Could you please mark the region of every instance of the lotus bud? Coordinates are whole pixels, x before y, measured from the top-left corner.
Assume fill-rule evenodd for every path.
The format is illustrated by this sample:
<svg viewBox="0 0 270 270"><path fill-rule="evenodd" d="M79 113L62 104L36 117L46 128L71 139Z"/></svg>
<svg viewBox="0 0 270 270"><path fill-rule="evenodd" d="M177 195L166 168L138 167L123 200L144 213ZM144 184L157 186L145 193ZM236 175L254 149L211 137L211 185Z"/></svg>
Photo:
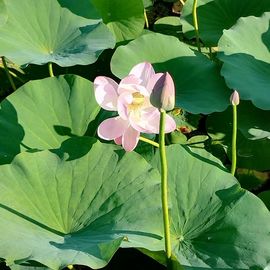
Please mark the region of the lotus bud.
<svg viewBox="0 0 270 270"><path fill-rule="evenodd" d="M239 105L240 101L239 94L235 89L231 95L230 100L231 104L235 106Z"/></svg>
<svg viewBox="0 0 270 270"><path fill-rule="evenodd" d="M162 73L160 77L156 82L153 88L153 90L150 97L150 101L153 106L159 109L162 109L166 111L169 111L173 109L175 105L175 90L174 83L172 78L168 72L164 73Z"/></svg>

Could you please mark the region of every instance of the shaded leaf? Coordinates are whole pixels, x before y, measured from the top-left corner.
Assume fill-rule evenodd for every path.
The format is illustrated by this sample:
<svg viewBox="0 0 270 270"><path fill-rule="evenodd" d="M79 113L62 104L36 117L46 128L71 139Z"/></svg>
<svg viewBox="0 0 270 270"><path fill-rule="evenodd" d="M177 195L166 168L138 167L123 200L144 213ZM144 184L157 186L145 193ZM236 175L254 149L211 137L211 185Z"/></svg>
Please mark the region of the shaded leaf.
<svg viewBox="0 0 270 270"><path fill-rule="evenodd" d="M243 0L239 1L231 0L198 0L197 10L199 29L199 33L200 37L206 46L217 46L218 41L222 34L224 29L228 29L232 27L240 17L244 17L252 15L257 16L261 16L263 12L270 11L270 2L267 0L261 0L258 4L258 1L254 0ZM190 38L195 36L193 24L192 9L193 1L186 1L182 12L181 21L183 25L183 32Z"/></svg>
<svg viewBox="0 0 270 270"><path fill-rule="evenodd" d="M219 42L219 52L218 57L224 62L221 73L225 78L227 84L230 88L237 89L240 95L240 99L249 100L258 108L266 110L270 110L269 88L270 82L270 31L269 27L270 21L270 11L259 18L253 17L241 18L234 27L224 32L224 33Z"/></svg>
<svg viewBox="0 0 270 270"><path fill-rule="evenodd" d="M270 167L269 153L270 149L270 139L268 138L270 130L270 125L268 120L270 116L270 111L261 110L255 107L249 102L241 101L237 107L238 109L238 121L237 156L237 166L239 167L260 170L268 170ZM207 119L207 129L214 141L222 143L228 150L229 157L230 159L231 147L232 121L232 109L231 107L224 112L211 114Z"/></svg>
<svg viewBox="0 0 270 270"><path fill-rule="evenodd" d="M102 16L103 21L115 35L117 42L127 40L133 39L139 36L143 30L144 26L144 8L142 0L128 0L130 1L122 0L114 0L110 1L104 0L92 0L93 3Z"/></svg>

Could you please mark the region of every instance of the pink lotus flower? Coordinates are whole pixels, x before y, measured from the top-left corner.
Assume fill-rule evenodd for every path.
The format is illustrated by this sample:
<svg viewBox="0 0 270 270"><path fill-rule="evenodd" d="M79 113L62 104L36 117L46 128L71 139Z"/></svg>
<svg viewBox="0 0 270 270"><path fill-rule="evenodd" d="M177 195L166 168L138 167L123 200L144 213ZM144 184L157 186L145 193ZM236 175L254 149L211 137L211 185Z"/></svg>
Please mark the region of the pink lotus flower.
<svg viewBox="0 0 270 270"><path fill-rule="evenodd" d="M155 87L160 87L160 78L165 73L156 73L150 63L144 62L133 67L128 76L122 79L119 85L112 79L104 76L97 77L94 81L95 96L98 103L103 109L111 111L118 111L119 116L107 119L101 123L98 129L98 136L103 139L108 140L114 140L116 144L122 145L126 151L132 151L136 146L139 140L140 132L154 134L159 134L160 111L150 103L150 96ZM171 132L176 129L176 124L172 117L167 115L165 131L167 133Z"/></svg>
<svg viewBox="0 0 270 270"><path fill-rule="evenodd" d="M238 91L234 90L230 97L230 101L232 105L236 106L239 105L240 101L240 99Z"/></svg>

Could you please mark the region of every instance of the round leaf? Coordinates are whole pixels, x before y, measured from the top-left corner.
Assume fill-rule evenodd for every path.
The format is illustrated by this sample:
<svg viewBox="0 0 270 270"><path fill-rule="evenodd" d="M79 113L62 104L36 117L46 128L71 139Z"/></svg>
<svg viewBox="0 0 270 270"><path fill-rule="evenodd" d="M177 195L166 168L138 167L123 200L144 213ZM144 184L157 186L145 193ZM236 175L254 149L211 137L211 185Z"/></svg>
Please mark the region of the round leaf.
<svg viewBox="0 0 270 270"><path fill-rule="evenodd" d="M97 141L86 155L79 159L68 161L61 159L56 155L47 151L32 153L23 152L17 156L11 164L0 166L0 228L1 232L0 237L0 257L5 259L8 265L30 261L36 261L53 269L59 269L70 264L79 264L88 266L95 269L104 267L118 248L122 240L126 241L130 247L161 248L163 244L158 233L162 230L161 213L158 205L159 199L159 174L157 170L153 170L149 164L136 153L125 154L115 151L115 146L102 144Z"/></svg>
<svg viewBox="0 0 270 270"><path fill-rule="evenodd" d="M218 41L221 36L224 29L228 29L232 27L240 17L244 17L252 15L256 16L260 16L264 11L270 11L270 2L267 0L260 0L259 4L257 0L243 0L239 1L231 0L200 0L198 2L197 9L199 29L199 33L200 37L204 43L208 46L217 46ZM193 24L192 9L193 1L186 1L182 12L181 21L183 25L183 32L189 37L195 37L194 29Z"/></svg>
<svg viewBox="0 0 270 270"><path fill-rule="evenodd" d="M4 0L7 9L8 19L5 25L0 28L0 54L5 56L15 63L20 65L32 63L37 65L53 62L61 66L70 66L78 64L85 65L95 62L100 53L105 49L114 47L114 39L107 27L98 20L93 20L87 19L77 16L66 9L61 7L57 1L53 0L26 0L22 1L12 0Z"/></svg>
<svg viewBox="0 0 270 270"><path fill-rule="evenodd" d="M133 39L140 35L143 30L145 21L144 20L144 8L142 0L128 0L130 1L122 0L115 0L111 1L103 0L91 0L101 14L103 20L109 28L114 34L116 38L117 42L127 40Z"/></svg>
<svg viewBox="0 0 270 270"><path fill-rule="evenodd" d="M204 269L254 269L263 269L270 260L270 214L264 205L257 197L241 188L235 178L227 172L218 160L204 150L195 150L177 145L167 146L167 153L169 168L169 193L171 200L171 229L174 255L184 267L191 270ZM159 155L153 162L155 167L160 167Z"/></svg>
<svg viewBox="0 0 270 270"><path fill-rule="evenodd" d="M253 17L241 18L234 27L229 30L225 31L219 42L219 52L218 56L224 63L221 73L224 76L228 86L238 91L241 99L247 100L251 100L256 107L266 110L270 110L270 101L269 96L270 92L269 88L270 82L270 32L269 28L270 18L270 11L259 18Z"/></svg>
<svg viewBox="0 0 270 270"><path fill-rule="evenodd" d="M95 100L92 82L75 75L66 75L63 76L33 81L28 82L14 93L9 96L1 103L0 118L0 149L0 163L7 163L11 161L15 155L22 150L31 149L51 149L58 148L63 141L73 136L80 136L84 135L90 122L94 120L100 109Z"/></svg>
<svg viewBox="0 0 270 270"><path fill-rule="evenodd" d="M212 112L225 110L229 103L229 98L230 92L226 87L223 79L219 74L219 69L216 64L203 55L193 51L185 44L179 41L177 38L160 34L152 33L140 37L126 45L118 47L113 55L111 64L112 72L117 76L122 78L128 74L132 67L136 64L144 61L148 61L152 63L156 72L164 72L168 71L172 76L176 85L176 105L192 113L202 113L206 114Z"/></svg>

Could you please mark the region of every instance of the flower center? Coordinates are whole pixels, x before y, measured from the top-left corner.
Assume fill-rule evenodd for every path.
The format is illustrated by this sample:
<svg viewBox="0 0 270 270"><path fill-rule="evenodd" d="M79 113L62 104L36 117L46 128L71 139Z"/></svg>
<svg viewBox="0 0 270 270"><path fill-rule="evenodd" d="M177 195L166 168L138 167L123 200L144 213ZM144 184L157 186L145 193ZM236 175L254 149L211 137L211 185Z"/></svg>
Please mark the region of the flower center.
<svg viewBox="0 0 270 270"><path fill-rule="evenodd" d="M141 93L137 92L133 93L132 92L132 96L133 98L132 103L128 105L128 109L131 111L132 110L136 110L140 108L144 103L145 102L145 98Z"/></svg>
<svg viewBox="0 0 270 270"><path fill-rule="evenodd" d="M141 105L143 104L145 99L143 95L138 92L136 92L132 94L133 98L132 105Z"/></svg>

